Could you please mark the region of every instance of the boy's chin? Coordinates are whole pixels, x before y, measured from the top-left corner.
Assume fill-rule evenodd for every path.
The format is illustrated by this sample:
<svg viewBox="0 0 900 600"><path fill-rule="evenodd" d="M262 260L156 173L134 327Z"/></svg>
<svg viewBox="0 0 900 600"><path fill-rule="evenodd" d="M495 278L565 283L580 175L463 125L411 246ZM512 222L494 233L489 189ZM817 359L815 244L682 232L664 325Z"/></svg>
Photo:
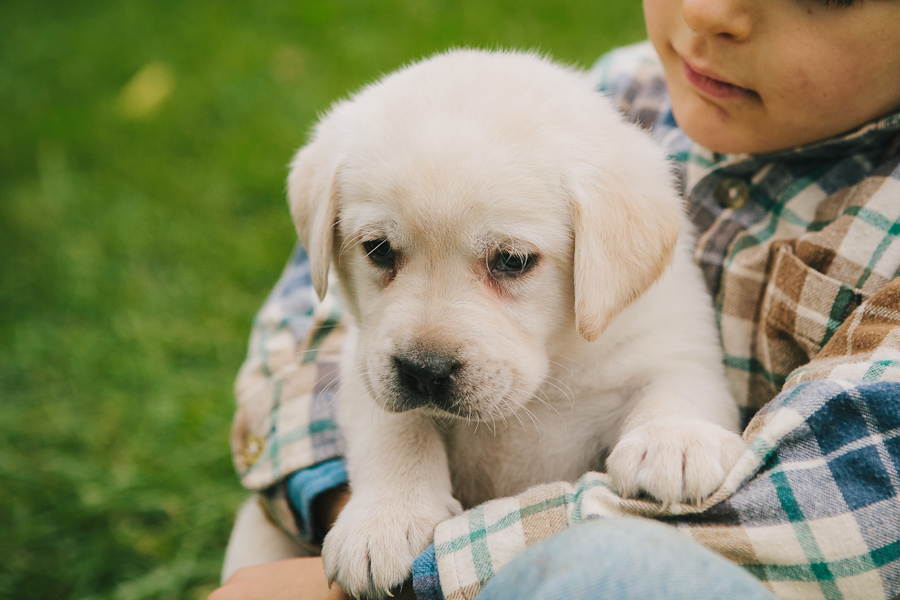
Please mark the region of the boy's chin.
<svg viewBox="0 0 900 600"><path fill-rule="evenodd" d="M800 144L793 144L773 138L763 137L758 132L767 130L765 125L746 125L731 117L716 107L708 106L696 112L688 112L679 117L679 113L675 110L675 118L679 126L691 140L710 151L722 154L762 154L792 147Z"/></svg>

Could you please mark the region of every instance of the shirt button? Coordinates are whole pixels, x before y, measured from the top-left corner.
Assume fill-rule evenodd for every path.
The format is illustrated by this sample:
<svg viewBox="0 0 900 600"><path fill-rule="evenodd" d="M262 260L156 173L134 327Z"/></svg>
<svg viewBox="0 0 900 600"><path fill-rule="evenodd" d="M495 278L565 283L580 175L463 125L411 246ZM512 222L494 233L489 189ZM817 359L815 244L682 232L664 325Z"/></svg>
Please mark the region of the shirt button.
<svg viewBox="0 0 900 600"><path fill-rule="evenodd" d="M259 436L251 434L244 439L244 446L242 454L245 463L248 467L253 465L259 458L264 448L265 440Z"/></svg>
<svg viewBox="0 0 900 600"><path fill-rule="evenodd" d="M749 186L745 181L735 178L725 178L717 186L715 190L715 197L720 206L724 208L738 209L744 206L749 198Z"/></svg>

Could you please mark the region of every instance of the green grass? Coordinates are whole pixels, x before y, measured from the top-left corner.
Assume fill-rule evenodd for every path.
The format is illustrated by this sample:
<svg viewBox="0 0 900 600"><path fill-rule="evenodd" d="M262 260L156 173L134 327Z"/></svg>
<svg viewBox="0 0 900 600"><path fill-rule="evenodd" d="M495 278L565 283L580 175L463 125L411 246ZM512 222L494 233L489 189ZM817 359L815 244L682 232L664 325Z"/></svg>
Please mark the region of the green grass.
<svg viewBox="0 0 900 600"><path fill-rule="evenodd" d="M416 57L456 45L535 48L584 67L609 48L643 38L640 3L626 0L585 2L570 0L393 0L193 1L86 0L78 2L49 1L0 3L0 562L0 598L31 599L85 599L204 598L215 585L233 513L244 495L231 468L227 440L233 406L231 386L243 356L251 318L275 280L295 240L283 198L285 165L316 117L333 100Z"/></svg>

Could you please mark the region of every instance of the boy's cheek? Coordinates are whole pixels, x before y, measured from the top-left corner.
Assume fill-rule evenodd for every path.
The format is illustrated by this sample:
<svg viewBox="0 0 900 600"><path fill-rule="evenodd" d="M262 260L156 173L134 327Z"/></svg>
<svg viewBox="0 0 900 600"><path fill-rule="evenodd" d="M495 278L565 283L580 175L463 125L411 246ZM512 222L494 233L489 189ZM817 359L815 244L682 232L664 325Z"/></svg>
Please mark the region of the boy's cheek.
<svg viewBox="0 0 900 600"><path fill-rule="evenodd" d="M665 24L675 16L679 12L671 7L675 3L670 0L644 0L643 4L645 23L648 33L649 38L659 52L662 46L667 45L667 33Z"/></svg>

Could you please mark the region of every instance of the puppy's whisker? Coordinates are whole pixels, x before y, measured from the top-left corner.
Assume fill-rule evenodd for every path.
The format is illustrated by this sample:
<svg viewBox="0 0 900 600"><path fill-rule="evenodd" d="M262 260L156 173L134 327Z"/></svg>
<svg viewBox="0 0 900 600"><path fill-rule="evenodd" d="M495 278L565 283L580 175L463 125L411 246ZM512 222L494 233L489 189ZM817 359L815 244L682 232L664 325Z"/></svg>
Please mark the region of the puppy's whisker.
<svg viewBox="0 0 900 600"><path fill-rule="evenodd" d="M532 420L536 427L542 421L536 415L523 404L519 406L523 412ZM533 394L530 396L539 400L537 396Z"/></svg>
<svg viewBox="0 0 900 600"><path fill-rule="evenodd" d="M564 389L552 381L556 378L546 378L546 383L558 390L574 409L574 394L570 388L564 383L558 380L556 380L566 388Z"/></svg>
<svg viewBox="0 0 900 600"><path fill-rule="evenodd" d="M295 352L295 357L301 357L308 354L314 354L320 352L320 349L316 348ZM314 328L310 328L310 332L317 329L322 329L322 327L316 327Z"/></svg>
<svg viewBox="0 0 900 600"><path fill-rule="evenodd" d="M356 234L348 237L343 241L342 246L342 250L350 247L354 244L358 243L365 236L361 232Z"/></svg>
<svg viewBox="0 0 900 600"><path fill-rule="evenodd" d="M317 392L315 391L319 384L329 376L327 375L323 375L313 384L313 390L315 401L315 406L319 407L324 398L330 402L337 397L337 394L343 386L339 382L340 377L336 377L327 383L322 389ZM333 394L331 394L331 388L336 386L337 383L337 388Z"/></svg>
<svg viewBox="0 0 900 600"><path fill-rule="evenodd" d="M335 220L334 226L335 228L339 228L339 226L349 217L344 217L340 219L339 218L336 222Z"/></svg>
<svg viewBox="0 0 900 600"><path fill-rule="evenodd" d="M535 394L532 395L540 404L545 406L562 418L562 415L552 403L544 390L538 388L538 392L543 396L543 398Z"/></svg>
<svg viewBox="0 0 900 600"><path fill-rule="evenodd" d="M334 322L327 322L313 325L308 329L309 333L333 329L335 326ZM322 348L312 348L301 351L295 353L298 355L309 353L320 352ZM291 318L286 318L285 321L286 322Z"/></svg>
<svg viewBox="0 0 900 600"><path fill-rule="evenodd" d="M548 361L548 362L559 367L567 372L573 377L574 377L574 373L567 367L563 364L559 362L551 360Z"/></svg>
<svg viewBox="0 0 900 600"><path fill-rule="evenodd" d="M527 415L534 425L540 437L540 429L538 425L541 421L538 417L523 404L520 404L519 408ZM524 390L516 389L512 390L520 393L525 394L540 401L542 400L535 394L528 392Z"/></svg>
<svg viewBox="0 0 900 600"><path fill-rule="evenodd" d="M319 407L322 399L328 396L332 387L337 386L329 400L334 400L346 386L362 377L363 373L358 373L353 375L352 371L344 375L335 376L322 390L315 394L315 406ZM329 373L322 376L313 384L313 391L323 380L332 375Z"/></svg>
<svg viewBox="0 0 900 600"><path fill-rule="evenodd" d="M389 398L389 396L385 395L384 398L383 402L381 402L381 406L382 410L388 412L387 405ZM378 394L375 399L375 403L373 403L373 405L379 402L379 399L382 397L381 394Z"/></svg>
<svg viewBox="0 0 900 600"><path fill-rule="evenodd" d="M519 416L517 411L513 409L506 399L502 399L501 402L506 406L508 410L519 422L522 427L523 431L527 431L524 421Z"/></svg>
<svg viewBox="0 0 900 600"><path fill-rule="evenodd" d="M362 374L358 374L350 377L339 377L330 383L323 389L323 393L330 387L335 384L337 384L337 388L334 392L335 397L339 396L342 391L349 385L355 382L363 376Z"/></svg>
<svg viewBox="0 0 900 600"><path fill-rule="evenodd" d="M451 430L454 423L454 419L448 415L446 416L442 416L442 422L444 427L444 431L448 432Z"/></svg>
<svg viewBox="0 0 900 600"><path fill-rule="evenodd" d="M492 416L495 411L500 417L504 425L504 428L507 429L509 428L509 425L506 419L506 417L503 411L499 410L499 408L495 409L497 410L491 412ZM496 426L495 428L495 436L496 434ZM493 415L492 418L493 420Z"/></svg>
<svg viewBox="0 0 900 600"><path fill-rule="evenodd" d="M330 386L336 382L338 383L338 387L331 395L330 401L333 401L339 398L341 394L348 385L363 377L364 375L360 374L353 377L349 377L345 379L340 378L328 384ZM319 402L321 398L325 396L325 390L327 387L320 392L320 393L316 395L316 402Z"/></svg>
<svg viewBox="0 0 900 600"><path fill-rule="evenodd" d="M362 242L366 236L362 233L347 239L344 244L344 245L348 250L353 248L362 243Z"/></svg>
<svg viewBox="0 0 900 600"><path fill-rule="evenodd" d="M381 240L379 243L368 252L366 254L367 258L368 257L382 246L385 244L390 243L386 240Z"/></svg>
<svg viewBox="0 0 900 600"><path fill-rule="evenodd" d="M422 415L423 419L428 422L432 426L442 432L449 432L445 418L444 414L434 413L430 413L426 415Z"/></svg>
<svg viewBox="0 0 900 600"><path fill-rule="evenodd" d="M345 386L340 375L335 375L321 390L317 396L323 396L330 392L332 387L337 387L334 391L335 396ZM313 385L314 390L319 384L332 374L329 373L321 376Z"/></svg>
<svg viewBox="0 0 900 600"><path fill-rule="evenodd" d="M346 250L351 249L360 243L366 236L366 232L358 232L353 235L347 237L342 244L339 254L343 254Z"/></svg>
<svg viewBox="0 0 900 600"><path fill-rule="evenodd" d="M568 423L566 419L553 404L552 404L544 391L539 389L538 391L545 397L541 398L535 394L534 396L538 401L542 405L546 406L555 413L561 420L563 424L563 428L564 432L567 432L567 425ZM572 406L574 409L574 404Z"/></svg>
<svg viewBox="0 0 900 600"><path fill-rule="evenodd" d="M540 428L538 424L541 420L535 416L527 407L523 406L521 407L525 413L531 420L538 434L539 438L539 445L542 441L542 437Z"/></svg>
<svg viewBox="0 0 900 600"><path fill-rule="evenodd" d="M574 393L570 387L564 381L552 376L548 376L544 379L559 390L569 399L574 398Z"/></svg>
<svg viewBox="0 0 900 600"><path fill-rule="evenodd" d="M362 373L353 374L352 370L349 372L336 374L332 373L326 373L320 376L313 384L313 390L323 381L329 377L333 377L331 381L322 389L320 393L324 393L337 383L341 387L336 391L340 391L346 384L351 382L362 376Z"/></svg>
<svg viewBox="0 0 900 600"><path fill-rule="evenodd" d="M342 223L348 218L346 217L345 217L338 220L334 223L334 226L338 226Z"/></svg>
<svg viewBox="0 0 900 600"><path fill-rule="evenodd" d="M361 243L364 237L364 234L357 234L356 236L345 239L339 251L339 255L343 255L348 251L353 249Z"/></svg>
<svg viewBox="0 0 900 600"><path fill-rule="evenodd" d="M375 398L374 398L372 403L371 410L370 418L373 420L375 419L375 412L377 405L378 407L378 402L379 398L377 397ZM384 410L384 405L381 406L382 410Z"/></svg>

